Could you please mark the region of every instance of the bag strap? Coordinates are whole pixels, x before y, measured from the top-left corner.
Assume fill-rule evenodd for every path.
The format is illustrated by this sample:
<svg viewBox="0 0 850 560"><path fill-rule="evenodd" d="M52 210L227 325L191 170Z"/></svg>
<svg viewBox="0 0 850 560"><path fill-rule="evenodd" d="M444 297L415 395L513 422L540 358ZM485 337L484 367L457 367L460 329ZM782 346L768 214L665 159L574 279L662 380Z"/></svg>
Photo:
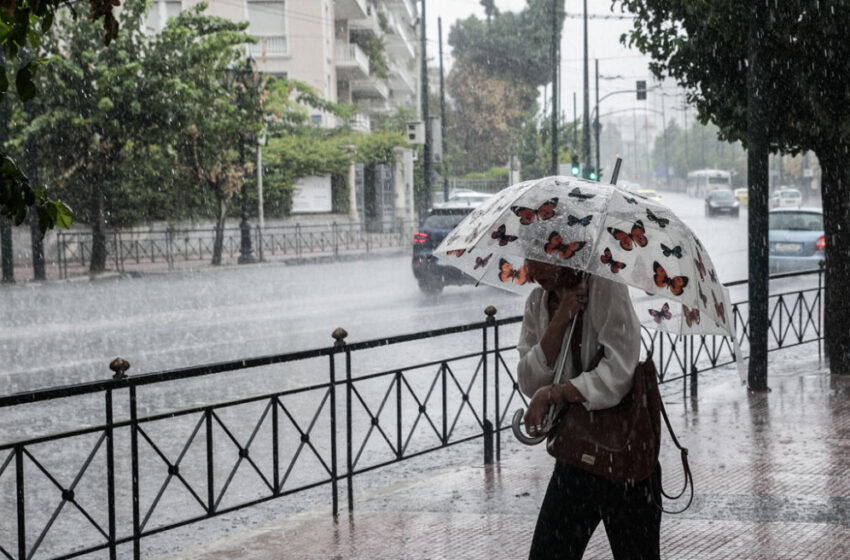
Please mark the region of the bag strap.
<svg viewBox="0 0 850 560"><path fill-rule="evenodd" d="M656 502L655 504L662 512L670 514L678 514L682 513L689 508L692 503L694 496L694 488L692 474L688 460L688 449L681 446L670 423L663 401L659 399L661 412L670 435L675 445L680 451L681 460L685 479L683 488L679 494L675 496L668 495L664 490L663 484L660 484L660 491L663 496L670 500L675 500L680 498L684 495L686 490L690 489L690 495L687 503L682 509L675 511L665 509L662 504ZM655 503L655 497L653 492L653 500Z"/></svg>

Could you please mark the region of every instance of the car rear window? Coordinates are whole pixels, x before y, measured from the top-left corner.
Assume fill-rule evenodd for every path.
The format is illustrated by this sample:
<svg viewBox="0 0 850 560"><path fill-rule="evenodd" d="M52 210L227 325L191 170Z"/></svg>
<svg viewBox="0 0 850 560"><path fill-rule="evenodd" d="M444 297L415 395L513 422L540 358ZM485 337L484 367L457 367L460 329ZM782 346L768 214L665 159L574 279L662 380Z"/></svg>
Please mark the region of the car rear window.
<svg viewBox="0 0 850 560"><path fill-rule="evenodd" d="M711 198L717 200L730 200L735 197L732 192L727 190L717 190L710 193Z"/></svg>
<svg viewBox="0 0 850 560"><path fill-rule="evenodd" d="M800 193L798 192L789 191L787 192L781 192L780 195L783 198L797 198L801 197Z"/></svg>
<svg viewBox="0 0 850 560"><path fill-rule="evenodd" d="M769 229L774 230L813 231L823 231L823 218L821 214L801 212L776 212L769 215Z"/></svg>
<svg viewBox="0 0 850 560"><path fill-rule="evenodd" d="M458 225L462 221L465 216L464 214L438 214L427 217L423 225L423 227L435 229L452 229Z"/></svg>

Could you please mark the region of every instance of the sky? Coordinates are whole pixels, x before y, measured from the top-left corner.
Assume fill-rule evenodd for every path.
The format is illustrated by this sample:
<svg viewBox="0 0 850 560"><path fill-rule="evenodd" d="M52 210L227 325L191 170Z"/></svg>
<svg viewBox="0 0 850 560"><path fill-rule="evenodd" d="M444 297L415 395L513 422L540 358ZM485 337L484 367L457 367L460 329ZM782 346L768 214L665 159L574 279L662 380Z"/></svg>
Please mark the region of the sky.
<svg viewBox="0 0 850 560"><path fill-rule="evenodd" d="M599 58L600 98L609 93L620 90L634 90L636 80L646 80L649 86L653 85L648 65L649 59L635 49L629 49L620 43L620 35L631 28L631 19L588 19L588 68L591 111L595 102L594 58ZM561 107L568 117L573 117L573 93L577 95L578 114L582 115L583 75L583 17L583 2L578 0L565 0L566 19L561 44ZM426 10L429 57L436 61L438 41L437 17L442 17L444 49L444 63L447 72L451 65L450 50L447 40L449 30L455 21L474 15L483 19L484 11L478 0L426 0ZM631 123L631 107L649 107L647 118L661 126L661 96L650 93L646 101L637 101L633 93L614 94L600 103L601 120L626 118ZM665 98L666 119L681 118L682 98L671 97L677 92L673 83L668 81L663 90L671 96ZM587 0L588 15L611 15L611 0ZM500 11L520 11L526 4L526 0L495 0ZM626 112L606 117L606 113L619 110ZM670 109L678 105L678 116ZM603 77L619 77L614 79L604 79ZM621 15L617 7L616 15Z"/></svg>

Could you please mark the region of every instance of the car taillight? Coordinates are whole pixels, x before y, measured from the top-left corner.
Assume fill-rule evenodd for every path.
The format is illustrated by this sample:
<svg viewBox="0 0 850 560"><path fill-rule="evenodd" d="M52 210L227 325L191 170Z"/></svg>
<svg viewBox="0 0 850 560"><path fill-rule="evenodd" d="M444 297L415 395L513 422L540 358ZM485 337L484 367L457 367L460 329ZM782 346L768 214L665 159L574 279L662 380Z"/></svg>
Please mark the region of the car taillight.
<svg viewBox="0 0 850 560"><path fill-rule="evenodd" d="M428 233L422 232L415 232L413 237L414 237L413 241L415 242L413 243L418 243L422 244L427 242L429 236Z"/></svg>
<svg viewBox="0 0 850 560"><path fill-rule="evenodd" d="M825 236L821 236L817 241L815 245L815 249L816 251L820 251L825 250Z"/></svg>

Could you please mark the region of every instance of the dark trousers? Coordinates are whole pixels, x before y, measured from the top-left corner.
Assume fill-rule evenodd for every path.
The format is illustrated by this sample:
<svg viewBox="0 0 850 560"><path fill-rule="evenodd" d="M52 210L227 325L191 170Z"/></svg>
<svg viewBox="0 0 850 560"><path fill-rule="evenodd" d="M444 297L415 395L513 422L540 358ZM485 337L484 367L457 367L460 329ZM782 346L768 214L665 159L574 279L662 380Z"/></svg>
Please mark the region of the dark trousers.
<svg viewBox="0 0 850 560"><path fill-rule="evenodd" d="M661 470L659 465L648 479L634 484L616 483L558 461L550 481L538 518L529 555L530 560L580 560L592 535L601 520L604 524L615 560L658 560L660 556L660 530L661 512L655 504L661 504Z"/></svg>

